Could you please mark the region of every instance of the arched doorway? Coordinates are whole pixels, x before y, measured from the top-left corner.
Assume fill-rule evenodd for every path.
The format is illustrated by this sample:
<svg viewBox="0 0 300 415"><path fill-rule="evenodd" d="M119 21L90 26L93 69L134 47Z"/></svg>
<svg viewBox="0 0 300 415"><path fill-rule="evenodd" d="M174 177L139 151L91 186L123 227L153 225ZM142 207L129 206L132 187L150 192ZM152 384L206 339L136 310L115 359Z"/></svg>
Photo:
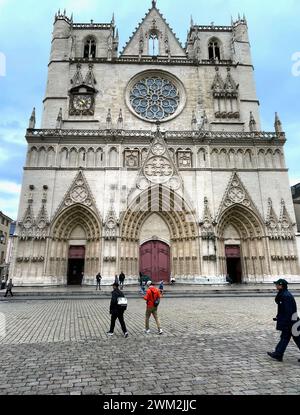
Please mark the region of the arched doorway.
<svg viewBox="0 0 300 415"><path fill-rule="evenodd" d="M268 275L268 264L267 262L268 252L264 236L264 230L261 218L252 210L245 206L239 204L235 204L224 211L221 216L217 227L218 249L220 261L221 274L230 276L234 283L243 283L263 281L264 275Z"/></svg>
<svg viewBox="0 0 300 415"><path fill-rule="evenodd" d="M192 278L200 274L199 247L199 238L196 219L193 212L182 197L173 190L160 185L156 185L149 188L137 196L123 214L120 225L121 242L120 245L120 268L129 276L138 278L140 270L140 246L149 240L166 242L169 248L170 264L170 273L176 278Z"/></svg>
<svg viewBox="0 0 300 415"><path fill-rule="evenodd" d="M99 265L101 250L101 240L100 242L101 233L100 220L94 212L88 207L81 204L74 204L61 212L53 222L50 232L49 251L47 263L47 274L58 279L59 283L68 284L80 284L82 280L82 274L84 271L84 283L90 280L94 281L94 277L99 271Z"/></svg>
<svg viewBox="0 0 300 415"><path fill-rule="evenodd" d="M163 280L167 282L170 280L170 247L165 243L157 240L155 241L150 241L143 244L140 248L140 272L145 275L149 276L153 282L159 282Z"/></svg>

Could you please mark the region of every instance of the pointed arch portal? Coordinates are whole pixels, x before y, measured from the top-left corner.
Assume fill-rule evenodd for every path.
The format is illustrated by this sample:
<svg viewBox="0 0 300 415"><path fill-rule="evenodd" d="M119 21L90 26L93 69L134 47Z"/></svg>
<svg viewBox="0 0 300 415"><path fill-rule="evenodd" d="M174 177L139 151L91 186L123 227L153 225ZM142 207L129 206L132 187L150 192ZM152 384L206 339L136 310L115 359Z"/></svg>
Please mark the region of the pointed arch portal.
<svg viewBox="0 0 300 415"><path fill-rule="evenodd" d="M220 254L222 273L229 276L234 283L239 283L251 281L259 279L264 275L268 275L267 249L264 232L264 227L262 221L256 213L250 209L240 204L235 204L223 212L219 220L217 229L218 243L218 249Z"/></svg>
<svg viewBox="0 0 300 415"><path fill-rule="evenodd" d="M138 196L123 215L120 227L121 234L120 259L120 269L131 276L137 276L144 268L157 280L163 277L168 280L170 275L177 276L194 276L199 274L199 239L197 225L194 214L182 197L172 190L161 185L149 188Z"/></svg>
<svg viewBox="0 0 300 415"><path fill-rule="evenodd" d="M80 285L83 281L84 275L96 275L99 269L101 228L100 222L97 216L91 209L84 205L80 204L75 204L62 211L54 221L50 231L50 238L48 267L49 275L60 277L70 285Z"/></svg>

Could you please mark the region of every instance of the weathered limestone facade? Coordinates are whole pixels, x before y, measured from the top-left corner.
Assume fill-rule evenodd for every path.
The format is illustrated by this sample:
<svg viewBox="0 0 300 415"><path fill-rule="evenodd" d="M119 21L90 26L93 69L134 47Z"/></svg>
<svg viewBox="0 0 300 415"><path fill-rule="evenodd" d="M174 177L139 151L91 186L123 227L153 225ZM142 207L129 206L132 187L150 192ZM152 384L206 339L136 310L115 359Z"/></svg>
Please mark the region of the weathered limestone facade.
<svg viewBox="0 0 300 415"><path fill-rule="evenodd" d="M172 275L181 283L223 284L228 273L237 282L270 282L282 274L291 281L300 281L295 232L295 217L284 154L285 137L278 115L275 121L275 132L263 132L260 124L259 103L256 93L246 18L239 19L228 26L197 26L192 20L185 48L181 45L153 0L151 8L120 54L118 50L118 32L114 22L78 24L60 12L55 18L47 85L41 129L37 129L34 111L27 132L28 151L21 196L12 272L15 283L21 285L58 285L78 283L83 272L83 284L94 284L96 272L101 272L104 283L111 283L115 274L123 270L129 282L136 282L140 271L151 273L154 279L167 279Z"/></svg>

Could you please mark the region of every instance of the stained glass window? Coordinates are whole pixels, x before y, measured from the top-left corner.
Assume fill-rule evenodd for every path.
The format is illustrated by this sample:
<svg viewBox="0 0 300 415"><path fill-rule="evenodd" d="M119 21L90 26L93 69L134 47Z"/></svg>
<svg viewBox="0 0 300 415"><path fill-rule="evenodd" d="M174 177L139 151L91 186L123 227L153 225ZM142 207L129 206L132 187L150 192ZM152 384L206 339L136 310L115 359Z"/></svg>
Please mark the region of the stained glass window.
<svg viewBox="0 0 300 415"><path fill-rule="evenodd" d="M135 112L142 117L152 121L162 120L171 116L175 113L179 105L180 99L179 89L169 80L165 78L156 76L152 76L150 77L146 77L138 81L131 90L130 95L130 102Z"/></svg>

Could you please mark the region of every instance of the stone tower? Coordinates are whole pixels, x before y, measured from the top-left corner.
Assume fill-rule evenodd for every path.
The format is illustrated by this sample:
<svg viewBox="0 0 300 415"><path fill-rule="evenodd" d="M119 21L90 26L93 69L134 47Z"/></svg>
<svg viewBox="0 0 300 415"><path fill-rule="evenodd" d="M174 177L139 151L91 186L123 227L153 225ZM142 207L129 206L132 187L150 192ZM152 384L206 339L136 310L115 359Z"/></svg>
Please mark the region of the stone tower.
<svg viewBox="0 0 300 415"><path fill-rule="evenodd" d="M198 25L191 21L185 46L180 42L153 0L152 5L121 52L115 18L110 23L76 23L64 13L59 12L55 18L44 108L41 129L36 128L35 110L31 117L26 135L28 150L23 179L12 273L15 283L21 285L94 284L96 275L100 270L104 283L111 283L115 275L123 271L129 282L136 283L140 273L150 275L154 281L169 280L171 274L180 283L223 284L228 273L235 282L272 282L276 276L283 276L297 282L300 274L295 239L295 220L284 153L286 138L277 114L274 132L262 132L246 18L239 18L228 26Z"/></svg>

